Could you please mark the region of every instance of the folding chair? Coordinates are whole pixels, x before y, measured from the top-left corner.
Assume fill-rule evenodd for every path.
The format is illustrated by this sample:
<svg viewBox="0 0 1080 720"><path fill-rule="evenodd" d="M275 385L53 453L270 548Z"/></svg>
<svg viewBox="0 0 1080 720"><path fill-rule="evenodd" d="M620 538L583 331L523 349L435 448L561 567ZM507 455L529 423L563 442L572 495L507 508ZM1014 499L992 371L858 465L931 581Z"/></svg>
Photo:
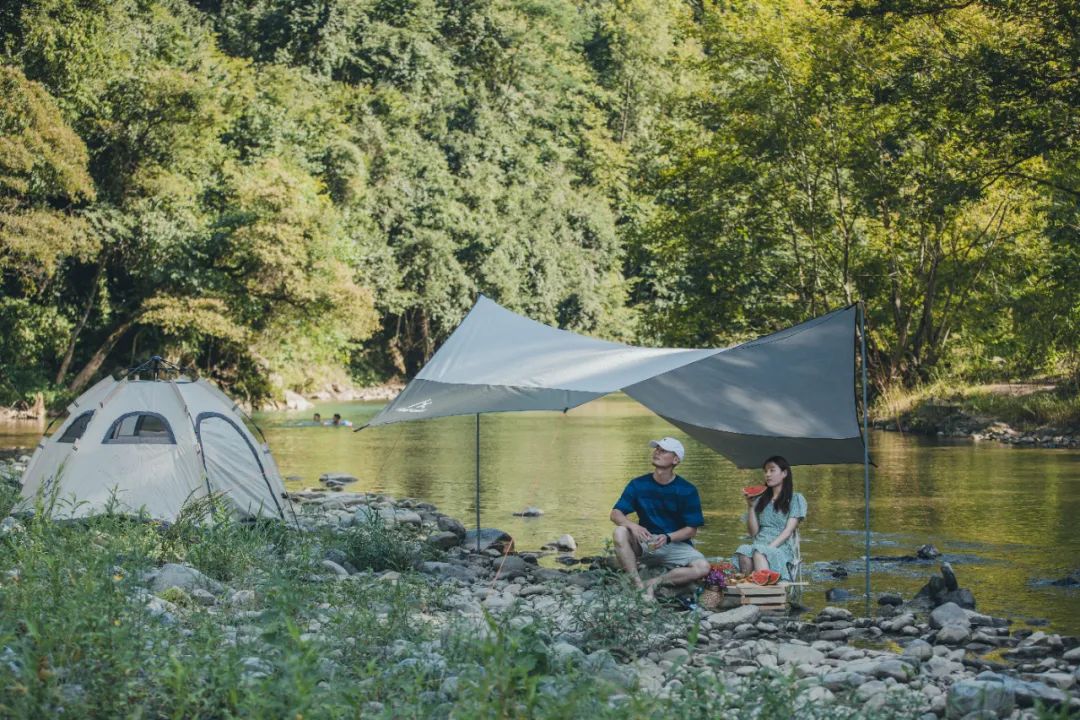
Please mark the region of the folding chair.
<svg viewBox="0 0 1080 720"><path fill-rule="evenodd" d="M801 602L803 584L801 546L800 536L798 527L797 527L788 541L791 545L792 553L792 559L788 564L788 573L791 578L793 583L789 589L789 593L790 599L794 602Z"/></svg>

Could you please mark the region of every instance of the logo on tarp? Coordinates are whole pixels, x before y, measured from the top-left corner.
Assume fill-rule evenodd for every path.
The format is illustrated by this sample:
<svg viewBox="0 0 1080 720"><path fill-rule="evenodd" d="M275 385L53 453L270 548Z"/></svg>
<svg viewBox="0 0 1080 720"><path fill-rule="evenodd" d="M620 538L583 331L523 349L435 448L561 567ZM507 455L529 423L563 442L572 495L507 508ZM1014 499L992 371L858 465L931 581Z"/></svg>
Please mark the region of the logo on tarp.
<svg viewBox="0 0 1080 720"><path fill-rule="evenodd" d="M421 413L426 411L432 403L432 399L427 399L408 406L396 409L398 412L415 413Z"/></svg>

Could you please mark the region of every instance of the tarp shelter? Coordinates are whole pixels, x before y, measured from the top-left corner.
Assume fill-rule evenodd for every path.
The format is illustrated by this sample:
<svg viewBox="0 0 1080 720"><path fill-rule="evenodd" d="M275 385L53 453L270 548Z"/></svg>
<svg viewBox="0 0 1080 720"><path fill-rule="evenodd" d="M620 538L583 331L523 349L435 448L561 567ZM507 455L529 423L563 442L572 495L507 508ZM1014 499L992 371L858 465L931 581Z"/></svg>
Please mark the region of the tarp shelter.
<svg viewBox="0 0 1080 720"><path fill-rule="evenodd" d="M842 309L753 341L725 349L680 349L636 347L578 335L522 317L481 296L469 314L400 395L369 422L368 427L443 416L529 410L566 410L613 392L622 391L693 437L743 468L757 468L769 455L783 455L793 464L863 463L865 451L856 408L854 374L856 306Z"/></svg>
<svg viewBox="0 0 1080 720"><path fill-rule="evenodd" d="M68 408L69 415L55 433L41 440L24 474L21 496L28 504L39 492L56 494L58 500L53 514L62 517L81 517L99 514L111 505L118 512L145 513L156 519L174 520L186 502L216 494L240 517L273 516L284 518L285 488L267 445L259 443L247 427L234 402L206 380L146 380L130 375L118 381L108 376L81 395Z"/></svg>

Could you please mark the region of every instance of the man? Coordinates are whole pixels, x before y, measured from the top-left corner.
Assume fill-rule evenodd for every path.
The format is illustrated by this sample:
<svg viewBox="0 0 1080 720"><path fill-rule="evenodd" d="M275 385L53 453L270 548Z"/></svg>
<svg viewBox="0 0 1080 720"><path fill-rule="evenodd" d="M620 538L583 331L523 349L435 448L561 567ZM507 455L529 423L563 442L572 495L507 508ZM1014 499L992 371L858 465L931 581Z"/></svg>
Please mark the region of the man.
<svg viewBox="0 0 1080 720"><path fill-rule="evenodd" d="M654 597L656 588L662 584L681 585L696 581L706 576L710 568L704 556L690 542L704 522L699 494L695 486L674 473L675 468L685 457L684 447L677 439L665 437L651 442L653 472L633 479L627 485L611 512L610 519L616 526L613 535L617 559L639 589L643 589L650 600ZM644 583L636 570L639 559L648 566L663 567L667 572ZM636 513L637 523L626 516Z"/></svg>

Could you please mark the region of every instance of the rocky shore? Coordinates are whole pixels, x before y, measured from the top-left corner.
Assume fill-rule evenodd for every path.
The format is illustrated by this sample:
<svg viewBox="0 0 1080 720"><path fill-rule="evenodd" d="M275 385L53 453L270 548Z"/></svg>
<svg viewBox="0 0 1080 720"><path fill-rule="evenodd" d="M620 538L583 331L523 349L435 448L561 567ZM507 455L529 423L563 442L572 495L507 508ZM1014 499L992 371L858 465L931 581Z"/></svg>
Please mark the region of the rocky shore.
<svg viewBox="0 0 1080 720"><path fill-rule="evenodd" d="M380 495L311 489L293 494L292 532L318 538L355 537L358 529L392 532L412 540L407 568L393 570L358 567L357 556L332 541L324 541L302 582L337 589L330 597L353 597L372 588L404 588L408 597L428 599L375 611L376 619L404 612L416 638L396 638L377 651L388 668L421 672L433 685L423 698L439 707L452 707L466 687L475 686L477 668L455 665L454 649L464 636L486 637L504 628L530 634L530 653L540 653L549 673L584 674L604 689L606 706L613 709L644 697L682 703L691 692L723 699L716 707L731 710L761 694L763 681L778 683L771 692L790 692L791 713L807 717L1038 718L1040 710L1080 714L1080 638L1009 627L1009 622L960 606L968 602L948 567L908 602L896 594L881 596L876 617L857 617L845 608L827 607L811 618L764 614L754 605L719 611L676 612L664 604L647 603L599 558L589 569L571 571L541 566L541 553L517 550L508 535L491 529L482 532L477 553L476 535L429 503ZM128 588L129 599L166 625L184 629L195 617L218 619L223 645L243 648L241 676L251 681L274 675L276 650L258 639L268 634L258 626L269 611L264 602L273 589L255 579L222 582L186 563L169 562L146 571ZM350 638L334 635L343 618L360 611L349 602L321 602L295 617L301 643L326 649L320 664L330 677L346 655ZM0 537L18 538L26 520L8 516L0 525ZM372 700L363 707L365 714L394 716L384 701Z"/></svg>
<svg viewBox="0 0 1080 720"><path fill-rule="evenodd" d="M1080 429L1073 427L1055 427L1049 426L1019 430L1000 420L976 416L965 412L959 405L943 402L928 401L921 404L913 410L897 416L882 418L874 418L871 424L875 429L944 437L969 438L976 441L993 441L1023 447L1062 448L1080 448Z"/></svg>

